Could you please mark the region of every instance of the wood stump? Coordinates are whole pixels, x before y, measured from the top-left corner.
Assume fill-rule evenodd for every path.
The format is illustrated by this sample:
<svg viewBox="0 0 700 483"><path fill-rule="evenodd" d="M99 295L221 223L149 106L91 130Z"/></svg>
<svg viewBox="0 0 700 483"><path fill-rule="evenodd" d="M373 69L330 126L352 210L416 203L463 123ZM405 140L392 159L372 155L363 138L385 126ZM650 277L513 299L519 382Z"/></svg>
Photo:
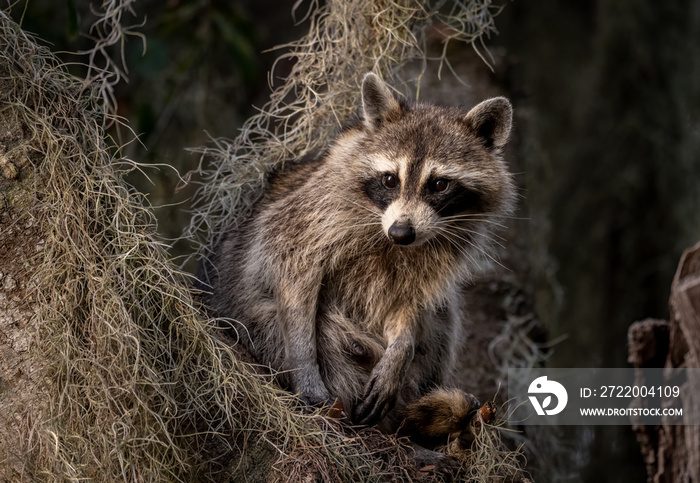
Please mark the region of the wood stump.
<svg viewBox="0 0 700 483"><path fill-rule="evenodd" d="M636 322L630 326L628 333L629 352L628 361L635 367L663 367L668 371L684 368L700 368L700 242L683 253L671 288L670 305L671 321L651 319ZM679 426L658 425L654 426L633 426L647 467L648 483L661 483L700 482L700 424ZM694 395L700 391L700 381L689 372L687 383L693 391L682 391L682 404L685 418L700 414L700 398ZM641 385L645 382L637 379L636 383Z"/></svg>

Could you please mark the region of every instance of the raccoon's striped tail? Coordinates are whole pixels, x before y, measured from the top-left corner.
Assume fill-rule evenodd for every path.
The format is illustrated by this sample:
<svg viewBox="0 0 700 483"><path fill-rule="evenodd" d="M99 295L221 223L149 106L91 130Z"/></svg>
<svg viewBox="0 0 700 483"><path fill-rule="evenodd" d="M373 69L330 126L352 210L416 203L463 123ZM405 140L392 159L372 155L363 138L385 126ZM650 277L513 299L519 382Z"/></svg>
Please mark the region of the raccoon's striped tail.
<svg viewBox="0 0 700 483"><path fill-rule="evenodd" d="M434 448L447 442L448 436L454 433L459 433L467 427L475 413L481 406L478 400L472 395L457 389L436 389L419 399L406 406L404 421L399 430L399 436L408 436L414 442L426 448Z"/></svg>

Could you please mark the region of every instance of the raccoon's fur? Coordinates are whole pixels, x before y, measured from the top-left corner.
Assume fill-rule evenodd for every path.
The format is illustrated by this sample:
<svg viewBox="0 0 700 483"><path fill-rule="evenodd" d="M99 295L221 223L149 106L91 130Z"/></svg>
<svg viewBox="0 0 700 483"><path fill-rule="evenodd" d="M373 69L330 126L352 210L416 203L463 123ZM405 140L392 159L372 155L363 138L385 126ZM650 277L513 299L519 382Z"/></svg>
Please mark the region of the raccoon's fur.
<svg viewBox="0 0 700 483"><path fill-rule="evenodd" d="M414 102L395 96L375 74L366 74L362 86L362 112L357 120L341 132L321 156L287 164L270 177L266 190L250 217L220 244L207 278L212 287L211 305L217 315L234 319L244 325L237 333L259 361L280 372L280 381L309 405L340 399L356 424L378 424L387 431L395 431L401 423L404 408L437 387L450 384L457 345L463 340L460 288L470 276L476 254L485 246L490 220L511 211L515 188L500 154L511 129L512 106L504 97L486 100L469 111Z"/></svg>

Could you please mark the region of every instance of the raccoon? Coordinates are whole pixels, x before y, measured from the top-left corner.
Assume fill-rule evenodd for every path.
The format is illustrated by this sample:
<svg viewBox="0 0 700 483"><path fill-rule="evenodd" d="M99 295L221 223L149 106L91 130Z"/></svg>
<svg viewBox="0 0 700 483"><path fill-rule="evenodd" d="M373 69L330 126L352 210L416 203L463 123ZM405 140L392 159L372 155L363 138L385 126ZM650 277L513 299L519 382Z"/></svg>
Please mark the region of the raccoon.
<svg viewBox="0 0 700 483"><path fill-rule="evenodd" d="M441 396L435 389L452 385L456 346L462 341L463 311L460 291L472 274L476 254L486 247L491 219L511 212L514 202L514 183L500 155L511 130L512 108L507 98L488 99L470 110L413 102L394 94L374 73L367 73L361 85L361 114L339 134L324 153L284 165L269 177L264 194L248 218L224 238L213 259L208 281L211 287L210 305L217 315L234 319L245 327L237 333L259 362L275 370L283 386L297 393L303 402L312 405L341 400L354 423L372 425L394 432L402 424L408 405L431 393L413 419ZM474 397L463 394L465 414L479 406ZM444 404L453 402L456 394L448 391ZM415 420L410 427L426 429Z"/></svg>

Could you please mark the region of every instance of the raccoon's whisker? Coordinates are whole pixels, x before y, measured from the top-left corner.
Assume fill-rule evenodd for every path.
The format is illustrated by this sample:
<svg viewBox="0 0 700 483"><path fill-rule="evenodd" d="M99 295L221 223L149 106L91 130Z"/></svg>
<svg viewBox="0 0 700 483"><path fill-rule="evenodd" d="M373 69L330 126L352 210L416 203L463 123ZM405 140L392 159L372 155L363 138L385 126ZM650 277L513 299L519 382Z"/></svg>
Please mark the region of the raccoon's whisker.
<svg viewBox="0 0 700 483"><path fill-rule="evenodd" d="M448 243L458 249L463 256L476 265L478 265L478 262L468 250L454 239L456 238L460 239L464 241L463 238L444 227L437 227L439 233L443 234ZM435 247L437 252L439 252L438 248L436 243Z"/></svg>
<svg viewBox="0 0 700 483"><path fill-rule="evenodd" d="M515 217L506 215L496 212L485 212L483 213L462 213L454 215L445 216L443 219L464 218L474 218L481 219L485 218L504 219L511 219Z"/></svg>
<svg viewBox="0 0 700 483"><path fill-rule="evenodd" d="M365 210L366 211L375 215L379 218L381 218L382 214L381 212L372 209L346 197L343 197L342 200L348 202L357 206Z"/></svg>
<svg viewBox="0 0 700 483"><path fill-rule="evenodd" d="M485 256L498 265L507 271L512 271L507 267L505 266L498 260L493 256L486 250L470 241L466 240L465 242L467 243L480 252Z"/></svg>
<svg viewBox="0 0 700 483"><path fill-rule="evenodd" d="M470 219L460 219L446 220L442 220L438 223L448 224L446 225L454 226L453 224L457 222L466 222L464 221L483 223L487 225L494 226L500 229L504 229L507 227L504 225L499 223L492 220L486 219L480 219L472 218Z"/></svg>
<svg viewBox="0 0 700 483"><path fill-rule="evenodd" d="M496 244L505 250L505 246L498 241L499 240L505 242L505 238L493 233L489 232L483 233L485 232L480 232L475 230L471 230L465 227L455 226L449 227L455 230L465 232L471 234L480 236Z"/></svg>
<svg viewBox="0 0 700 483"><path fill-rule="evenodd" d="M502 214L497 212L481 212L477 213L459 213L454 215L450 215L443 217L445 219L465 217L506 217Z"/></svg>
<svg viewBox="0 0 700 483"><path fill-rule="evenodd" d="M361 251L371 252L379 245L384 237L383 232L375 232L370 236L365 238L361 246Z"/></svg>
<svg viewBox="0 0 700 483"><path fill-rule="evenodd" d="M463 231L471 234L478 235L488 240L492 240L497 243L496 239L503 241L505 241L505 238L499 235L489 231L483 232L472 230L468 228L451 224L452 223L448 223L439 222L434 225L441 228L449 228L453 230ZM504 247L499 243L499 246Z"/></svg>
<svg viewBox="0 0 700 483"><path fill-rule="evenodd" d="M433 239L429 239L427 242L428 247L430 247L430 248L434 254L435 258L439 258L440 254L440 252L437 241Z"/></svg>
<svg viewBox="0 0 700 483"><path fill-rule="evenodd" d="M381 243L384 236L383 232L378 232L377 234L372 236L369 240L373 242L368 246L368 251L370 251L374 249Z"/></svg>
<svg viewBox="0 0 700 483"><path fill-rule="evenodd" d="M526 220L530 219L526 217L519 217L498 212L484 212L482 213L463 213L455 215L451 215L443 217L443 219L455 218L464 217L488 217L500 219L509 219Z"/></svg>
<svg viewBox="0 0 700 483"><path fill-rule="evenodd" d="M378 243L380 243L384 237L383 231L379 230L373 232L370 236L364 239L364 249L370 251L376 247ZM370 226L373 225L377 226L382 224L378 222L376 223L368 223L364 225ZM354 226L361 226L359 225L354 225L346 228L351 228Z"/></svg>
<svg viewBox="0 0 700 483"><path fill-rule="evenodd" d="M441 228L446 232L450 234L455 237L470 245L470 246L478 251L495 263L506 270L511 271L506 267L486 250L475 243L467 237L460 236L458 233L450 232L450 230L444 227Z"/></svg>
<svg viewBox="0 0 700 483"><path fill-rule="evenodd" d="M457 221L475 221L482 222L493 225L503 228L506 228L506 226L493 220L486 217L481 217L478 215L452 215L454 216L445 217L441 218L438 223L441 223Z"/></svg>
<svg viewBox="0 0 700 483"><path fill-rule="evenodd" d="M506 226L498 222L489 218L467 217L453 216L455 217L447 217L440 220L441 223L446 223L458 221L472 221L481 223L481 222L503 228Z"/></svg>
<svg viewBox="0 0 700 483"><path fill-rule="evenodd" d="M355 223L347 225L339 225L341 226L335 225L334 227L336 228L347 229L364 227L371 226L380 226L382 225L381 221L375 221L377 222Z"/></svg>
<svg viewBox="0 0 700 483"><path fill-rule="evenodd" d="M497 240L505 241L505 239L497 235L484 233L459 227L455 229L461 230L467 233L480 236L484 238L497 245L503 249L505 249L505 246Z"/></svg>
<svg viewBox="0 0 700 483"><path fill-rule="evenodd" d="M376 227L380 228L383 224L379 221L375 222L353 223L345 225L335 225L333 228L335 229L350 230L357 228ZM377 230L371 230L371 237L366 239L372 239L378 236L383 236L383 229ZM368 233L366 231L362 233Z"/></svg>
<svg viewBox="0 0 700 483"><path fill-rule="evenodd" d="M458 249L462 256L475 266L480 267L480 263L468 249L455 241L454 239L448 238L448 243Z"/></svg>

